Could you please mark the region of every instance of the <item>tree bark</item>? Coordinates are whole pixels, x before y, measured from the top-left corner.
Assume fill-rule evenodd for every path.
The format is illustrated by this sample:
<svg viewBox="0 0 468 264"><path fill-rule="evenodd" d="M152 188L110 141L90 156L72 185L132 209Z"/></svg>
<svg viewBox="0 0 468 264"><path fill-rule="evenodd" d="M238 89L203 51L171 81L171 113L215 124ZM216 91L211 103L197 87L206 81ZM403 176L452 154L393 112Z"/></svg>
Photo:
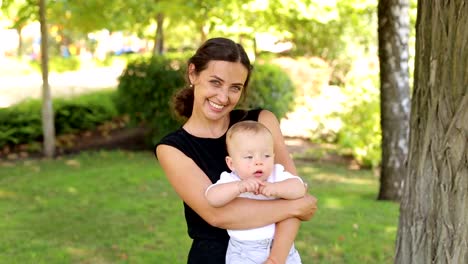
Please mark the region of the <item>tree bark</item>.
<svg viewBox="0 0 468 264"><path fill-rule="evenodd" d="M17 33L19 38L18 40L17 57L20 58L22 57L24 52L23 53L24 46L23 42L22 31L23 27L18 27L17 29Z"/></svg>
<svg viewBox="0 0 468 264"><path fill-rule="evenodd" d="M42 89L42 115L43 137L43 151L45 156L49 158L53 157L55 153L55 134L54 117L51 94L48 79L48 36L46 16L46 0L40 0L39 3L40 23L41 35L41 69L43 82Z"/></svg>
<svg viewBox="0 0 468 264"><path fill-rule="evenodd" d="M153 55L162 55L164 50L164 37L163 30L164 14L162 13L158 13L157 16L157 26L155 38L155 45L153 51Z"/></svg>
<svg viewBox="0 0 468 264"><path fill-rule="evenodd" d="M406 160L408 152L410 104L408 57L409 22L409 0L380 0L378 6L378 34L379 46L381 97L382 158L381 165L379 200L390 200L399 201L401 197L403 184L406 173Z"/></svg>
<svg viewBox="0 0 468 264"><path fill-rule="evenodd" d="M415 81L412 102L412 111L410 121L410 141L407 177L405 181L404 192L401 203L399 225L397 238L395 263L401 264L454 263L468 263L468 94L468 1L462 0L443 1L435 0L419 0L416 33Z"/></svg>

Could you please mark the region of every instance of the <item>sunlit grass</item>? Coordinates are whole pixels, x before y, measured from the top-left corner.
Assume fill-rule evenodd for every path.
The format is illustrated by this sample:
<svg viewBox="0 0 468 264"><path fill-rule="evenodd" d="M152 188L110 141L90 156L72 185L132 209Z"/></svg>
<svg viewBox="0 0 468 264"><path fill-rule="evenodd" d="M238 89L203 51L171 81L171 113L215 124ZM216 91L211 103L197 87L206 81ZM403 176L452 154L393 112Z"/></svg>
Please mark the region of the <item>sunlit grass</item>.
<svg viewBox="0 0 468 264"><path fill-rule="evenodd" d="M151 263L185 263L190 241L187 235L181 202L166 180L161 169L150 152L137 153L113 151L107 152L84 153L55 160L28 160L15 163L0 163L0 263ZM300 174L309 184L311 193L319 198L319 210L313 219L302 224L296 243L304 263L392 263L397 223L398 205L394 203L376 201L378 182L370 171L351 171L337 165L298 164Z"/></svg>

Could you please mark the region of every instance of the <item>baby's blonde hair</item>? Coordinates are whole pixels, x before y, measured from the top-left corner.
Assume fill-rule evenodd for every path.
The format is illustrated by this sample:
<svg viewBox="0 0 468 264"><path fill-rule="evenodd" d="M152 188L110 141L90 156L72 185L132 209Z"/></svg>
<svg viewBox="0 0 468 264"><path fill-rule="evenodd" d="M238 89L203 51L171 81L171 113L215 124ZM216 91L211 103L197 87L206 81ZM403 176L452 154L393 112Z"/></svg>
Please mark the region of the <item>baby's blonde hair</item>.
<svg viewBox="0 0 468 264"><path fill-rule="evenodd" d="M266 126L259 122L250 120L245 120L247 121L242 121L235 124L228 129L226 136L226 144L228 153L230 153L230 148L232 148L231 144L230 143L232 139L233 136L239 133L246 132L250 132L256 134L260 133L264 133L272 137L272 133L271 132Z"/></svg>

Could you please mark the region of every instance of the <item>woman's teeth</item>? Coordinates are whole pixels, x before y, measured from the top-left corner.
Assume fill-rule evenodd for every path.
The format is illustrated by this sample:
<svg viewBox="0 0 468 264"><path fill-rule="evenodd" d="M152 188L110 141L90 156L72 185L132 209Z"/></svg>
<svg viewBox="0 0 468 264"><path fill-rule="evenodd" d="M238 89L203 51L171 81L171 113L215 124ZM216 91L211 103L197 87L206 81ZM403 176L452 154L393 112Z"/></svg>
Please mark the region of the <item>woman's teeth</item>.
<svg viewBox="0 0 468 264"><path fill-rule="evenodd" d="M221 109L225 106L217 104L211 101L209 101L210 105L215 108L217 109Z"/></svg>

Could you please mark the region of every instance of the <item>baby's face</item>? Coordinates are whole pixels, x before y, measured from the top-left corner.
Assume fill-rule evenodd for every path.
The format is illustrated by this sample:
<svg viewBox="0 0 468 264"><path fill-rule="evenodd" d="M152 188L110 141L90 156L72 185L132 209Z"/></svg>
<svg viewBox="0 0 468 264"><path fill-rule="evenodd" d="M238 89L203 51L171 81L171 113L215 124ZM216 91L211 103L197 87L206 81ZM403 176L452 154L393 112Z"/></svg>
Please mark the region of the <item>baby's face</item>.
<svg viewBox="0 0 468 264"><path fill-rule="evenodd" d="M274 165L274 153L273 140L271 134L263 132L256 133L249 131L238 133L231 138L230 147L230 158L227 159L228 166L238 174L241 179L245 179L252 177L260 178L262 180L266 180L271 175Z"/></svg>

